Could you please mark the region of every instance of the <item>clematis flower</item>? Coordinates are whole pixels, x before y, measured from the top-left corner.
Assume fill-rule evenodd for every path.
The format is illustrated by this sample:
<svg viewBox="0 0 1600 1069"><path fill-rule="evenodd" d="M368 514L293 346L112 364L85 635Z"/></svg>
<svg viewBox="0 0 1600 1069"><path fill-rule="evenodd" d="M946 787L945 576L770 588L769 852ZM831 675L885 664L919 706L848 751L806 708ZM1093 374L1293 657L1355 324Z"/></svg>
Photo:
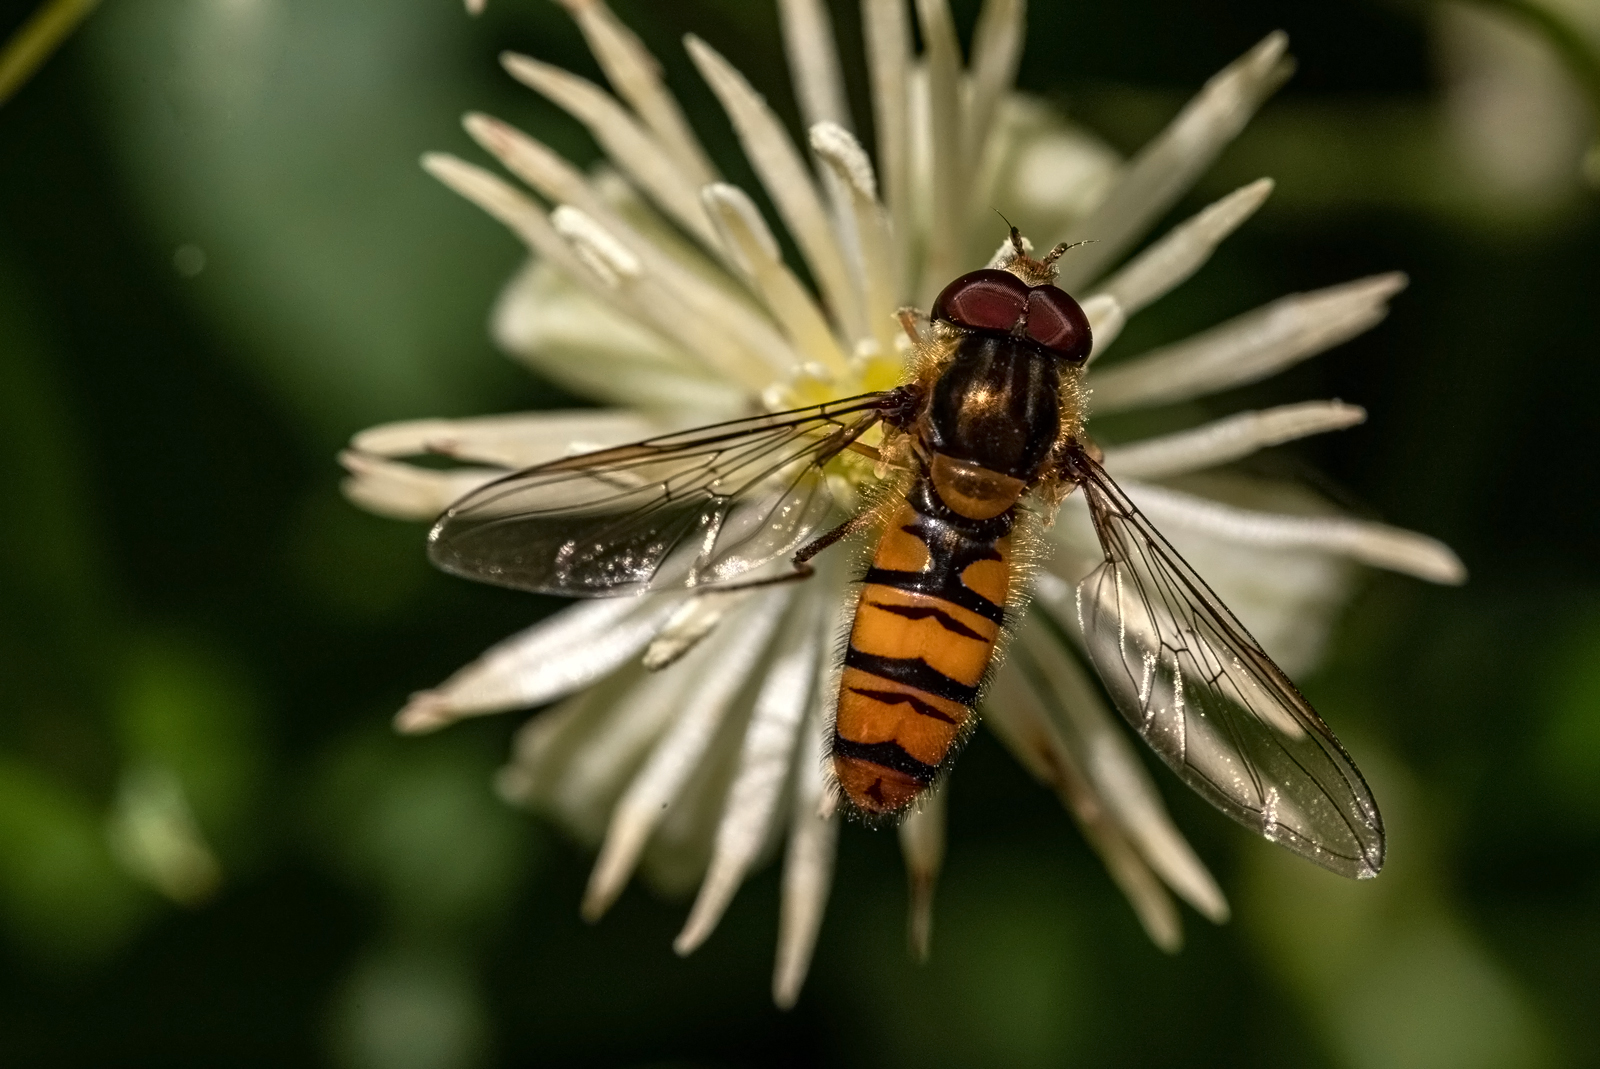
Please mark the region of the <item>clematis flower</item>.
<svg viewBox="0 0 1600 1069"><path fill-rule="evenodd" d="M1285 36L1274 33L1214 77L1153 142L1129 160L1012 87L1023 39L1023 0L987 0L965 65L945 0L917 2L918 53L905 0L862 0L876 145L871 157L854 134L829 20L821 0L779 0L785 48L806 135L797 141L731 61L694 35L685 40L776 216L718 174L647 51L600 0L565 0L611 89L521 54L502 57L507 72L584 123L608 158L585 172L527 134L485 114L466 115L465 129L514 178L447 154L425 156L428 171L501 221L530 248L530 261L502 293L492 321L498 343L538 373L606 407L390 424L359 433L343 457L350 500L386 516L430 520L467 491L514 469L659 433L891 387L901 380L906 341L895 315L996 254L996 205L1032 235L1088 243L1061 260L1059 285L1079 295L1094 330L1090 418L1198 398L1266 377L1374 327L1406 280L1390 273L1284 297L1177 343L1099 364L1128 319L1190 277L1272 191L1266 178L1224 197L1129 258L1130 252L1290 72ZM839 832L824 769L837 636L852 602L849 552L833 551L807 583L708 596L687 591L578 603L509 638L400 711L400 731L429 732L462 718L559 702L527 721L497 785L507 799L544 813L600 852L581 909L597 919L638 871L665 890L699 889L675 948L686 955L708 938L746 875L781 849L783 869L774 997L784 1007L797 999L823 918ZM1447 547L1420 535L1341 514L1305 489L1217 470L1264 447L1361 422L1363 410L1333 400L1249 412L1144 441L1105 442L1105 466L1289 672L1310 667L1358 564L1456 583L1464 571ZM1182 938L1174 894L1215 922L1227 918L1225 896L1173 824L1132 744L1070 648L1073 584L1101 560L1079 494L1047 533L1053 549L1036 574L1034 600L983 703L984 720L1031 774L1060 797L1158 945L1174 950ZM912 883L912 946L926 953L932 890L944 847L944 802L938 793L899 828ZM799 256L785 259L779 227Z"/></svg>

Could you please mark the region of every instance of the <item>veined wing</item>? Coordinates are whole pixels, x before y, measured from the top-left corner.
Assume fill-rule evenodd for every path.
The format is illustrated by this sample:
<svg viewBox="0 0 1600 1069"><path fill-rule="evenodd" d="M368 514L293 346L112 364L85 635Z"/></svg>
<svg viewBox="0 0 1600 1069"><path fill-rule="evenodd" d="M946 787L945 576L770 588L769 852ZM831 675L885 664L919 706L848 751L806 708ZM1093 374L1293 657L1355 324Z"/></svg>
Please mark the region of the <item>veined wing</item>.
<svg viewBox="0 0 1600 1069"><path fill-rule="evenodd" d="M1159 756L1192 788L1243 825L1339 874L1359 878L1375 876L1384 862L1384 833L1378 809L1361 774L1326 724L1235 617L1093 459L1079 451L1067 459L1068 476L1082 486L1106 561L1078 585L1078 618L1092 660L1119 710Z"/></svg>
<svg viewBox="0 0 1600 1069"><path fill-rule="evenodd" d="M650 590L714 585L731 581L793 551L828 518L832 503L822 466L906 401L899 390L689 430L543 464L489 483L456 502L436 523L429 535L430 559L443 570L472 579L530 591L588 597L635 594Z"/></svg>

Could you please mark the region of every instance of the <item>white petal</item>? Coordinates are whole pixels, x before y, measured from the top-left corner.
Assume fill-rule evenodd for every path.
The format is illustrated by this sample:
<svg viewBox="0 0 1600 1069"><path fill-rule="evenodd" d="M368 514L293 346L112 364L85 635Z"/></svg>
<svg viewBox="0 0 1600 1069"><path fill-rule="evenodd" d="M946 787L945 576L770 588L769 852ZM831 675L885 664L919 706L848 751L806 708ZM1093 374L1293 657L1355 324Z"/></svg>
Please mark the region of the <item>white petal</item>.
<svg viewBox="0 0 1600 1069"><path fill-rule="evenodd" d="M984 701L985 721L1038 780L1054 789L1134 910L1150 939L1169 953L1182 945L1182 926L1176 907L1158 877L1139 855L1132 842L1108 812L1052 717L1051 702L1041 697L1012 660L1008 659L995 677Z"/></svg>
<svg viewBox="0 0 1600 1069"><path fill-rule="evenodd" d="M1043 696L1053 720L1102 801L1148 863L1172 889L1214 923L1223 923L1230 912L1219 886L1170 819L1153 780L1137 756L1119 719L1113 717L1083 666L1066 651L1064 634L1037 619L1018 640L1026 644L1027 657L1017 666ZM1040 600L1054 609L1073 594L1068 585L1046 573L1041 578Z"/></svg>
<svg viewBox="0 0 1600 1069"><path fill-rule="evenodd" d="M373 513L397 519L432 521L454 502L478 487L507 473L503 469L461 468L446 471L415 466L347 450L340 454L339 461L351 475L341 483L342 492L354 504Z"/></svg>
<svg viewBox="0 0 1600 1069"><path fill-rule="evenodd" d="M1234 191L1174 228L1131 261L1100 287L1100 291L1114 296L1130 316L1155 301L1194 274L1210 257L1220 243L1255 213L1273 191L1273 180L1265 177Z"/></svg>
<svg viewBox="0 0 1600 1069"><path fill-rule="evenodd" d="M679 424L707 423L748 413L749 394L709 370L676 343L627 314L617 314L628 307L614 293L601 296L549 262L535 260L505 285L491 318L495 342L536 371L581 394L658 413L660 418Z"/></svg>
<svg viewBox="0 0 1600 1069"><path fill-rule="evenodd" d="M614 15L602 0L560 0L578 24L591 50L617 93L633 107L691 184L697 186L716 180L716 173L673 96L663 83L658 63L641 41Z"/></svg>
<svg viewBox="0 0 1600 1069"><path fill-rule="evenodd" d="M819 811L826 789L825 773L827 717L825 699L815 702L804 727L796 763L795 790L791 830L782 877L778 941L773 980L773 1000L780 1009L790 1009L796 1002L808 971L830 891L837 846L839 818L836 814L822 815Z"/></svg>
<svg viewBox="0 0 1600 1069"><path fill-rule="evenodd" d="M441 454L462 461L486 463L505 469L516 469L599 448L631 442L666 432L667 425L625 408L522 413L455 419L422 419L383 424L361 431L351 439L352 449L370 456L397 457Z"/></svg>
<svg viewBox="0 0 1600 1069"><path fill-rule="evenodd" d="M417 693L396 718L396 729L408 733L430 732L463 717L541 704L583 688L636 657L664 623L681 599L667 596L631 599L603 599L575 604L497 645L434 689Z"/></svg>
<svg viewBox="0 0 1600 1069"><path fill-rule="evenodd" d="M688 955L708 938L767 842L783 789L790 781L790 769L800 728L817 689L821 635L819 623L824 591L808 591L785 626L787 632L763 681L743 741L738 773L726 797L717 829L713 856L686 924L673 946L678 954Z"/></svg>
<svg viewBox="0 0 1600 1069"><path fill-rule="evenodd" d="M610 158L669 215L708 246L715 238L700 206L696 192L701 183L680 169L676 161L649 132L642 128L614 98L588 81L552 65L510 52L501 55L502 66L515 78L534 89L583 122Z"/></svg>
<svg viewBox="0 0 1600 1069"><path fill-rule="evenodd" d="M781 251L755 205L741 189L720 182L702 189L702 199L734 262L744 269L793 343L806 358L836 375L845 373L845 359L827 321L810 294L781 259Z"/></svg>
<svg viewBox="0 0 1600 1069"><path fill-rule="evenodd" d="M1180 491L1150 484L1129 482L1122 488L1158 528L1191 531L1242 544L1277 549L1307 549L1343 556L1364 564L1408 574L1434 583L1457 584L1465 582L1466 570L1459 558L1443 543L1422 534L1378 523L1341 516L1296 516L1242 509Z"/></svg>
<svg viewBox="0 0 1600 1069"><path fill-rule="evenodd" d="M843 251L816 188L789 135L763 99L723 57L699 38L689 34L684 41L693 61L730 118L748 158L801 251L836 318L854 335L856 326L863 321L860 304Z"/></svg>
<svg viewBox="0 0 1600 1069"><path fill-rule="evenodd" d="M893 219L893 230L898 243L896 303L912 299L905 276L908 266L904 259L911 249L912 223L910 181L910 138L907 87L910 76L910 27L904 0L863 0L861 10L868 63L883 201Z"/></svg>
<svg viewBox="0 0 1600 1069"><path fill-rule="evenodd" d="M941 785L926 795L914 810L903 819L897 831L907 871L909 892L908 929L908 945L912 958L925 963L930 956L934 892L945 855L947 823L947 802L945 786Z"/></svg>
<svg viewBox="0 0 1600 1069"><path fill-rule="evenodd" d="M898 331L895 316L898 306L893 239L886 214L877 199L876 177L865 152L849 131L839 125L823 122L810 127L810 145L836 176L845 195L852 217L861 257L862 272L865 283L864 303L868 328L881 353L892 353Z"/></svg>
<svg viewBox="0 0 1600 1069"><path fill-rule="evenodd" d="M688 672L695 681L695 688L683 698L684 709L657 745L616 806L582 904L583 915L592 921L604 913L624 887L659 820L689 779L760 656L790 596L788 591L774 591L751 601L736 620L730 622L725 641L704 645L668 672ZM714 654L716 659L707 661L703 654Z"/></svg>
<svg viewBox="0 0 1600 1069"><path fill-rule="evenodd" d="M1025 39L1026 0L985 0L974 31L966 111L963 122L969 166L984 157L999 104L1013 84Z"/></svg>
<svg viewBox="0 0 1600 1069"><path fill-rule="evenodd" d="M1287 78L1293 65L1285 56L1287 36L1275 31L1235 62L1214 76L1178 116L1129 163L1123 175L1106 199L1093 213L1071 229L1065 240L1095 239L1093 243L1062 263L1059 284L1069 290L1078 289L1123 254L1190 186L1197 176L1210 165L1222 148L1238 134L1262 102Z"/></svg>
<svg viewBox="0 0 1600 1069"><path fill-rule="evenodd" d="M920 306L927 307L940 288L964 271L964 233L958 222L966 217L968 181L974 163L965 158L960 93L962 71L959 43L947 0L917 0L916 6L924 49L928 99L926 136L930 151L933 223L927 235L927 249L918 294Z"/></svg>
<svg viewBox="0 0 1600 1069"><path fill-rule="evenodd" d="M1189 430L1142 440L1128 445L1105 448L1104 466L1118 479L1156 479L1197 471L1243 458L1263 448L1320 433L1347 428L1365 422L1366 410L1334 400L1287 405L1260 411L1246 411Z"/></svg>
<svg viewBox="0 0 1600 1069"><path fill-rule="evenodd" d="M1387 300L1407 285L1405 275L1391 272L1303 294L1293 294L1246 313L1198 335L1092 373L1093 410L1102 413L1180 401L1259 380L1368 330L1387 315Z"/></svg>

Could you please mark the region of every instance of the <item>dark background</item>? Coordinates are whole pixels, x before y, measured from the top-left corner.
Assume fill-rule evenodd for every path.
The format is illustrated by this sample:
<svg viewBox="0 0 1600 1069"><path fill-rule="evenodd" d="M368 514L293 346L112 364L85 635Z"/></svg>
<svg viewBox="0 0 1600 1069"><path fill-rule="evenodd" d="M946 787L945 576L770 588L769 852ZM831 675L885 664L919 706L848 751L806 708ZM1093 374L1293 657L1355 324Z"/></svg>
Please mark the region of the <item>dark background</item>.
<svg viewBox="0 0 1600 1069"><path fill-rule="evenodd" d="M1216 872L1236 911L1223 929L1188 914L1189 945L1175 958L1154 950L1056 802L981 733L952 783L951 840L928 967L905 960L902 870L893 837L848 826L816 963L799 1007L784 1015L769 1003L777 872L756 874L708 945L683 962L669 948L685 909L637 886L593 929L576 917L589 857L552 830L500 806L487 786L520 716L482 719L424 739L392 737L387 720L400 703L555 604L471 586L428 571L418 528L370 517L340 500L333 455L352 431L383 420L574 403L496 354L483 329L491 299L522 256L511 237L420 172L417 154L439 147L480 159L455 122L468 107L503 115L585 162L595 156L580 130L499 73L494 54L509 46L599 77L564 13L544 0L498 0L475 22L446 0L110 0L0 115L0 1061L16 1065L1142 1065L1515 1066L1600 1064L1600 524L1593 436L1600 236L1593 197L1574 178L1508 191L1450 154L1437 7L1373 1L1033 3L1021 82L1131 152L1207 78L1272 28L1288 29L1300 71L1173 217L1261 173L1279 178L1278 194L1197 278L1130 328L1130 348L1207 325L1283 293L1398 267L1413 279L1382 327L1273 381L1216 399L1216 410L1334 395L1369 408L1367 424L1259 462L1310 480L1357 511L1445 538L1472 569L1468 586L1445 590L1387 574L1365 577L1307 691L1367 768L1393 830L1390 865L1377 883L1347 884L1253 840L1161 775L1175 818ZM792 119L772 9L746 0L614 4L654 49L728 175L744 178L676 38L691 27L733 58ZM151 767L175 774L224 875L214 894L180 906L142 882L114 846ZM860 50L853 4L832 5L848 64ZM0 35L33 5L0 3ZM978 5L954 4L964 34Z"/></svg>

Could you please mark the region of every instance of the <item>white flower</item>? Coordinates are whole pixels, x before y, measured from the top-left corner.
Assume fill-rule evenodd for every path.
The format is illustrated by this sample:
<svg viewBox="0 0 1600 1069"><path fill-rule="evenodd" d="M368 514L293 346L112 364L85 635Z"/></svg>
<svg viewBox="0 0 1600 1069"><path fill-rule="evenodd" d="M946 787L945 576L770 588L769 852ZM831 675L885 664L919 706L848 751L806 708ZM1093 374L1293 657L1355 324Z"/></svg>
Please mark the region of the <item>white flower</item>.
<svg viewBox="0 0 1600 1069"><path fill-rule="evenodd" d="M506 70L586 124L610 162L586 174L531 137L483 114L466 116L467 131L536 196L473 164L441 153L424 158L426 169L508 225L534 254L503 294L493 320L499 343L540 373L613 408L387 424L358 434L345 458L351 500L388 516L429 520L465 492L513 468L694 425L889 387L901 379L900 305L925 307L945 282L986 261L1001 232L990 205L1051 241L1094 239L1062 260L1061 286L1083 295L1101 357L1128 318L1188 278L1271 193L1266 179L1237 190L1121 263L1287 74L1286 38L1274 33L1214 78L1160 135L1130 161L1010 88L1022 43L1023 0L987 0L965 68L945 0L916 3L923 53L915 54L905 0L862 0L877 141L875 165L853 136L831 28L820 0L779 0L786 48L809 141L800 147L736 68L697 37L686 41L817 289L802 282L752 197L720 179L643 46L599 0L566 0L614 91L522 55L504 56ZM848 605L848 562L835 552L808 584L711 597L680 593L578 603L502 643L400 712L401 731L427 731L466 717L558 701L523 727L499 789L601 846L583 912L598 917L640 866L662 887L700 889L676 948L687 954L709 935L747 872L786 843L774 998L792 1005L807 969L830 885L838 821L826 804L824 754L834 639ZM1422 536L1343 516L1301 489L1205 472L1269 445L1361 422L1362 410L1330 400L1242 414L1173 435L1106 447L1106 466L1290 672L1311 663L1354 561L1454 583L1463 569L1449 549ZM1182 934L1169 888L1214 921L1228 914L1222 892L1170 821L1127 736L1046 618L1070 619L1070 586L1099 560L1079 494L1050 533L1055 549L1037 578L1036 599L985 702L986 721L1036 777L1057 791L1159 945L1175 948ZM1091 372L1094 414L1185 400L1265 377L1373 327L1405 279L1388 274L1283 298L1189 339ZM943 801L937 796L900 828L914 889L913 938L925 952L931 890L943 850ZM458 459L451 471L402 462L421 453Z"/></svg>

